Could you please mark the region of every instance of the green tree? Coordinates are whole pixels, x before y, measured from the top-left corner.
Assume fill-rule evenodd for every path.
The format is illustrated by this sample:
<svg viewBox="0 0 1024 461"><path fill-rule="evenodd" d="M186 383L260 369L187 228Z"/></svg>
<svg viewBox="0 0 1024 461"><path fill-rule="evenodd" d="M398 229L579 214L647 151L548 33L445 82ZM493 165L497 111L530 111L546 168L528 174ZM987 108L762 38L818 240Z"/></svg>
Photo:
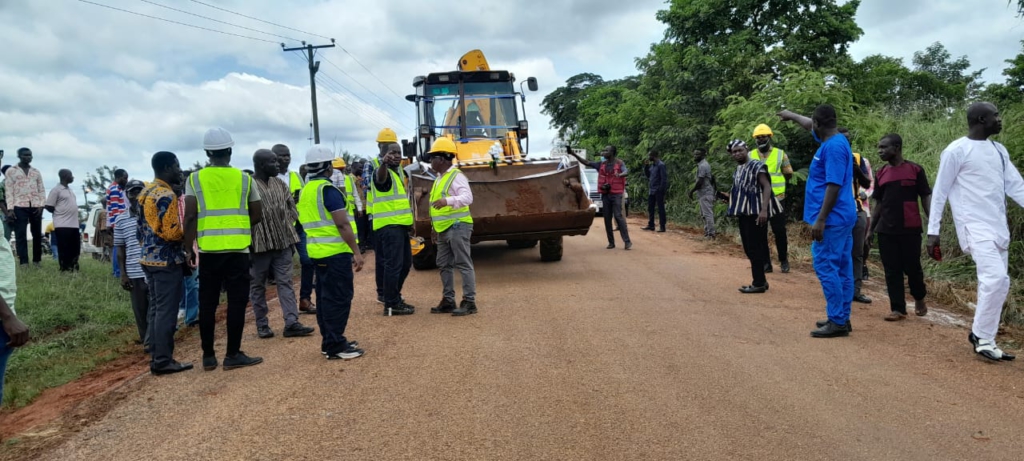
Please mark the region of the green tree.
<svg viewBox="0 0 1024 461"><path fill-rule="evenodd" d="M103 165L95 169L95 173L87 172L86 177L82 184L85 195L85 203L82 207L87 211L91 208L91 204L100 203L105 196L107 187L113 183L114 171L118 169L117 165L111 166ZM91 201L89 199L89 194L93 195L95 199Z"/></svg>
<svg viewBox="0 0 1024 461"><path fill-rule="evenodd" d="M581 73L569 78L564 86L558 88L544 98L541 105L543 114L547 115L551 118L549 126L557 129L559 138L565 139L571 143L576 142L582 134L579 129L578 120L579 116L578 107L581 100L590 88L604 84L603 78L599 75L588 73Z"/></svg>

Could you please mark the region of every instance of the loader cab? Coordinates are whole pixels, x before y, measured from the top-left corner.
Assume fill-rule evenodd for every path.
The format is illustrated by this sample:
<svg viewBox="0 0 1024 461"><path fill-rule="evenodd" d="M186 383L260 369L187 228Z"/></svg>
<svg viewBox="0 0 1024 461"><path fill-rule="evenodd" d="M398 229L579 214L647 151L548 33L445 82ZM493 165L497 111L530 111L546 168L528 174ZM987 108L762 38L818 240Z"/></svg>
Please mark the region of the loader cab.
<svg viewBox="0 0 1024 461"><path fill-rule="evenodd" d="M507 71L452 71L416 77L413 82L416 93L405 98L417 104L417 154L425 153L437 137L448 136L462 142L506 140L511 136L519 144L519 150L523 151L521 141L527 137L527 122L521 119L516 103L517 96L524 101L523 94L515 90L515 77ZM531 91L536 89L536 80L531 77L528 81Z"/></svg>

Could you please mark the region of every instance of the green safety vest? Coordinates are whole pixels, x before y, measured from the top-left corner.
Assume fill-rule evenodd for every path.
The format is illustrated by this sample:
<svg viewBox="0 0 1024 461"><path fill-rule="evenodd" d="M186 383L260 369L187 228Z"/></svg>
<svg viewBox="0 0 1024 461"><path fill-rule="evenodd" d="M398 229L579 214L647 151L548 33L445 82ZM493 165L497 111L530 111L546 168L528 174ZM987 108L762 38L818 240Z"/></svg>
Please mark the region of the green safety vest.
<svg viewBox="0 0 1024 461"><path fill-rule="evenodd" d="M762 160L760 157L760 152L755 148L751 153L751 158L761 161L766 164L770 177L773 193L777 196L782 196L785 192L786 180L781 170L782 159L785 154L783 150L773 147L767 158Z"/></svg>
<svg viewBox="0 0 1024 461"><path fill-rule="evenodd" d="M375 183L371 180L371 187L368 202L372 204L373 224L373 231L389 225L400 225L411 226L413 222L413 216L410 202L404 184L403 178L397 173L388 169L392 179L392 186L390 192L377 192Z"/></svg>
<svg viewBox="0 0 1024 461"><path fill-rule="evenodd" d="M251 229L248 204L252 185L252 178L241 170L231 167L206 167L190 175L189 181L197 199L198 211L197 241L199 249L205 252L232 251L244 250L251 245Z"/></svg>
<svg viewBox="0 0 1024 461"><path fill-rule="evenodd" d="M303 182L297 172L292 171L288 172L289 180L288 184L290 192L294 197L295 191L300 191L303 187Z"/></svg>
<svg viewBox="0 0 1024 461"><path fill-rule="evenodd" d="M472 224L473 220L471 216L469 206L465 206L455 209L449 206L437 209L430 205L430 215L433 228L437 233L441 233L449 229L454 223L459 222ZM435 180L432 186L429 199L431 204L438 200L449 196L449 190L456 176L463 173L458 168L451 168L448 172Z"/></svg>
<svg viewBox="0 0 1024 461"><path fill-rule="evenodd" d="M352 253L352 249L344 241L330 214L326 210L323 200L323 192L326 187L334 187L327 179L318 178L310 181L303 187L297 207L299 217L299 221L306 233L306 248L308 255L311 259L321 259L344 253ZM349 220L354 234L358 232L354 221L350 214Z"/></svg>

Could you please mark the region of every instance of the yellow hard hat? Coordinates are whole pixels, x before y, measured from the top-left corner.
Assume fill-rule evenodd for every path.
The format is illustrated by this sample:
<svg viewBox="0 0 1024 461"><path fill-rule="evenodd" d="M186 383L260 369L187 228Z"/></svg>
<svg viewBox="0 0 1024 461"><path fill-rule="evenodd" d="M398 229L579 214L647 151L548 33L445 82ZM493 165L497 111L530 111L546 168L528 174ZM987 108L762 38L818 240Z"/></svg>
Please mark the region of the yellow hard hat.
<svg viewBox="0 0 1024 461"><path fill-rule="evenodd" d="M765 135L773 137L773 133L771 129L768 125L764 124L759 124L754 130L752 137L756 137Z"/></svg>
<svg viewBox="0 0 1024 461"><path fill-rule="evenodd" d="M439 154L444 153L452 155L457 155L457 151L456 146L453 140L447 137L441 137L436 140L433 144L431 148L428 152L428 154L433 154L437 153Z"/></svg>
<svg viewBox="0 0 1024 461"><path fill-rule="evenodd" d="M341 158L335 158L332 162L333 167L336 168L345 168L346 166L346 162Z"/></svg>
<svg viewBox="0 0 1024 461"><path fill-rule="evenodd" d="M398 143L398 139L396 133L392 129L388 128L384 128L380 130L377 136L376 142L381 143Z"/></svg>
<svg viewBox="0 0 1024 461"><path fill-rule="evenodd" d="M411 237L410 240L411 251L412 255L417 255L425 246L423 237Z"/></svg>

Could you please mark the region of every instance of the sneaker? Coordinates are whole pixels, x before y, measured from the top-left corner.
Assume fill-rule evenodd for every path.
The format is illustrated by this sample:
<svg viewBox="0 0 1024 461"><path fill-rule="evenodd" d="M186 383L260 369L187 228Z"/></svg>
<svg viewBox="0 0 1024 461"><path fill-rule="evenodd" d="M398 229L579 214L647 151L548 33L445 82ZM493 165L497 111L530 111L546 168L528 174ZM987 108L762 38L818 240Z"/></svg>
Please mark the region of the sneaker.
<svg viewBox="0 0 1024 461"><path fill-rule="evenodd" d="M346 350L332 354L325 354L328 360L349 360L357 358L362 356L365 354L364 350L358 348L353 346L349 346Z"/></svg>
<svg viewBox="0 0 1024 461"><path fill-rule="evenodd" d="M243 352L240 351L233 356L225 357L223 368L225 370L229 370L256 365L262 363L263 359L260 357L249 357Z"/></svg>
<svg viewBox="0 0 1024 461"><path fill-rule="evenodd" d="M431 308L430 313L434 314L439 313L445 314L446 313L452 313L456 307L454 301L444 297L437 307Z"/></svg>
<svg viewBox="0 0 1024 461"><path fill-rule="evenodd" d="M283 334L284 337L297 337L308 336L313 334L315 330L314 328L305 326L297 321L296 323L290 325L284 329Z"/></svg>
<svg viewBox="0 0 1024 461"><path fill-rule="evenodd" d="M820 320L816 322L816 326L820 328L821 327L825 326L828 322L828 320ZM852 320L848 320L846 326L849 331L852 332L853 328L852 327Z"/></svg>
<svg viewBox="0 0 1024 461"><path fill-rule="evenodd" d="M268 326L259 326L257 330L258 338L265 339L274 337L275 335L272 329Z"/></svg>
<svg viewBox="0 0 1024 461"><path fill-rule="evenodd" d="M853 297L853 301L860 303L866 304L870 304L872 303L872 299L864 294L858 293Z"/></svg>
<svg viewBox="0 0 1024 461"><path fill-rule="evenodd" d="M218 366L218 361L216 356L204 356L202 360L203 362L203 367L204 371L210 371L215 370Z"/></svg>
<svg viewBox="0 0 1024 461"><path fill-rule="evenodd" d="M458 309L452 311L452 316L463 316L477 313L477 307L474 301L462 300Z"/></svg>
<svg viewBox="0 0 1024 461"><path fill-rule="evenodd" d="M358 342L356 341L352 341L348 342L348 348L358 348ZM321 350L321 354L326 357L328 354L325 350Z"/></svg>
<svg viewBox="0 0 1024 461"><path fill-rule="evenodd" d="M789 273L790 271L790 266L787 260L783 262L781 262L781 272L784 273Z"/></svg>
<svg viewBox="0 0 1024 461"><path fill-rule="evenodd" d="M831 321L827 321L826 324L811 332L811 336L817 338L822 338L843 337L849 335L849 328L845 325L840 326Z"/></svg>
<svg viewBox="0 0 1024 461"><path fill-rule="evenodd" d="M391 308L385 307L384 310L384 315L387 317L388 313L389 308L391 315L412 315L415 311L414 307L403 302L398 303L400 304L390 307Z"/></svg>

